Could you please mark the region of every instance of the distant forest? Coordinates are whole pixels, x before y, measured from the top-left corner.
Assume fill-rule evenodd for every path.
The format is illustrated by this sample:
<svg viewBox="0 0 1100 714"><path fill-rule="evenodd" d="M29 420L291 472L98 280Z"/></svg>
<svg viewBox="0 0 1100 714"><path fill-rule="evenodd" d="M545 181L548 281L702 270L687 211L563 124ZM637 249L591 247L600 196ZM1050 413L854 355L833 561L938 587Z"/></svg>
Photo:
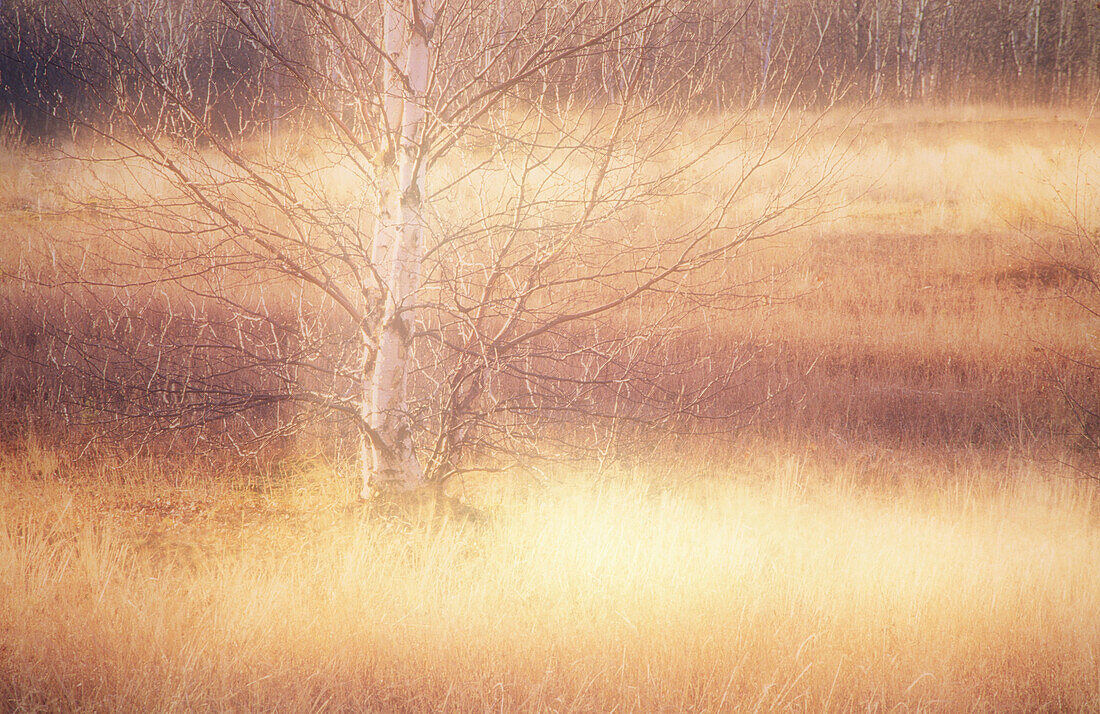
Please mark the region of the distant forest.
<svg viewBox="0 0 1100 714"><path fill-rule="evenodd" d="M1088 101L1100 85L1100 4L1089 0L704 0L664 2L660 28L606 43L594 34L589 48L541 70L518 72L523 62L564 28L575 38L646 8L646 0L451 0L440 4L436 94L472 81L522 77L508 90L520 98L614 102L624 83L623 56L646 56L641 93L651 101L686 101L702 109L723 110L767 106L780 97L812 105L841 100L859 102L996 102L1063 105ZM193 112L231 134L246 134L321 101L352 119L369 115L355 89L380 80L379 36L382 0L5 0L0 6L0 105L28 136L54 135L122 108L147 117L151 130L171 132L196 123L179 113ZM147 78L156 77L152 93Z"/></svg>

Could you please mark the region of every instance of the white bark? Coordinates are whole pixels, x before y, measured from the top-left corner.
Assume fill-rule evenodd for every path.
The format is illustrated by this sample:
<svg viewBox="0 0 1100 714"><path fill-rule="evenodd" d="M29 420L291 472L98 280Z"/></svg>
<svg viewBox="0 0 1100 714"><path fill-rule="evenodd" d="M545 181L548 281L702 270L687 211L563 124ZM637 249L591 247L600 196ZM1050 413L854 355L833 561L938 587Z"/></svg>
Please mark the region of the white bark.
<svg viewBox="0 0 1100 714"><path fill-rule="evenodd" d="M372 250L372 262L378 278L376 286L381 316L373 339L366 339L366 378L363 397L364 411L370 431L363 439L363 497L368 497L376 490L411 490L424 485L424 473L414 451L413 426L407 400L407 381L413 331L415 297L419 284L424 228L422 198L425 194L425 169L421 159L423 147L424 101L428 83L430 38L435 25L431 0L386 0L383 22L384 48L388 56L383 77L387 147L380 163L379 212Z"/></svg>
<svg viewBox="0 0 1100 714"><path fill-rule="evenodd" d="M759 105L762 110L765 103L765 99L769 77L770 67L772 59L772 49L775 27L778 17L779 5L778 0L773 0L773 3L767 28L766 37L762 48L763 62L759 93Z"/></svg>

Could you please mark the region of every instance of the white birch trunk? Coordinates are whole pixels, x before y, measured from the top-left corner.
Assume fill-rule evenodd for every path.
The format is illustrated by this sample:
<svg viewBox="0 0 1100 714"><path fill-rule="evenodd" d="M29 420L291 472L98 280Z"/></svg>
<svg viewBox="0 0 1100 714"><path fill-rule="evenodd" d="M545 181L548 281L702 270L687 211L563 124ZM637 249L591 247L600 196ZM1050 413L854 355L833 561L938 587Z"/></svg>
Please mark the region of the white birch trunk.
<svg viewBox="0 0 1100 714"><path fill-rule="evenodd" d="M764 108L771 63L772 59L772 47L774 36L774 31L778 16L778 0L773 0L773 2L767 29L766 38L762 48L763 61L759 94L759 108L762 110Z"/></svg>
<svg viewBox="0 0 1100 714"><path fill-rule="evenodd" d="M429 69L429 44L434 22L431 0L386 0L383 22L384 49L390 58L384 69L384 115L388 142L380 167L379 211L372 250L372 263L377 273L381 317L374 339L366 339L363 409L371 433L365 435L362 448L363 498L369 497L377 490L412 490L424 485L424 474L413 447L413 426L407 400L407 381L413 331L415 297L419 284L424 226L422 198L425 194L425 171L421 158L425 98Z"/></svg>

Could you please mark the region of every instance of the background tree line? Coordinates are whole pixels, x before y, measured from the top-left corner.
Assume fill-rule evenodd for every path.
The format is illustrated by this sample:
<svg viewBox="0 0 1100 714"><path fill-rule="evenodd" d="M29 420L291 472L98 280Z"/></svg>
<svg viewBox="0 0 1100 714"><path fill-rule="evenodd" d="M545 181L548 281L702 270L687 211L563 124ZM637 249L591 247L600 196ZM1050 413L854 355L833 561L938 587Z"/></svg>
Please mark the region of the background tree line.
<svg viewBox="0 0 1100 714"><path fill-rule="evenodd" d="M800 100L829 103L841 94L861 100L1005 101L1067 104L1086 96L1100 81L1100 11L1091 0L700 0L673 7L670 19L644 38L652 50L636 91L651 97L673 97L716 110L751 107L783 94L777 86L794 82ZM59 129L58 105L82 102L106 110L124 103L145 113L154 125L169 131L185 124L162 94L155 97L139 82L128 84L111 66L120 62L147 67L171 89L201 107L227 131L239 133L279 118L309 103L287 73L305 74L327 102L353 119L366 92L361 83L380 81L378 58L367 46L379 38L347 35L347 28L380 26L381 2L315 4L292 0L9 0L0 10L0 97L31 135ZM439 21L462 17L461 31L447 33L438 54L445 59L448 80L459 86L475 78L516 77L516 62L571 18L582 19L595 31L644 7L645 0L560 0L460 0L443 7ZM524 75L510 90L517 95L550 96L557 101L596 96L614 102L626 87L629 58L636 55L641 36L626 36ZM350 23L333 23L333 15L349 15ZM124 43L103 43L105 37L130 38ZM593 7L605 21L592 23ZM279 46L278 61L267 49Z"/></svg>

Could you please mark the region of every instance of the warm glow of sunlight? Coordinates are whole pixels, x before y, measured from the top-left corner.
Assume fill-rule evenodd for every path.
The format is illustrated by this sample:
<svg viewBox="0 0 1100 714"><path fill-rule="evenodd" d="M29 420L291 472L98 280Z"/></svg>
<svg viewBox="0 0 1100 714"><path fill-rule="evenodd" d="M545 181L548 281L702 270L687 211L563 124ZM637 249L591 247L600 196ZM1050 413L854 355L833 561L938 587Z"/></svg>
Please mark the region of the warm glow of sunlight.
<svg viewBox="0 0 1100 714"><path fill-rule="evenodd" d="M1013 709L1053 700L1070 709L1096 707L1097 650L1100 645L1100 583L1092 566L1099 545L1093 488L1066 480L1050 480L1020 461L1002 473L979 460L943 467L944 489L932 490L905 477L870 490L857 485L870 475L856 462L830 463L768 456L758 449L751 473L728 461L711 464L700 478L687 466L597 472L581 466L529 480L469 479L466 495L490 516L475 522L445 508L409 510L368 518L332 510L338 476L312 467L254 490L230 489L194 476L173 486L114 479L95 491L76 482L41 481L35 491L25 487L38 465L27 457L4 461L0 569L5 677L42 703L59 702L70 680L84 682L82 696L113 709L148 710L182 706L387 708L397 702L471 709L509 707L568 710L765 708L836 709L870 706Z"/></svg>

